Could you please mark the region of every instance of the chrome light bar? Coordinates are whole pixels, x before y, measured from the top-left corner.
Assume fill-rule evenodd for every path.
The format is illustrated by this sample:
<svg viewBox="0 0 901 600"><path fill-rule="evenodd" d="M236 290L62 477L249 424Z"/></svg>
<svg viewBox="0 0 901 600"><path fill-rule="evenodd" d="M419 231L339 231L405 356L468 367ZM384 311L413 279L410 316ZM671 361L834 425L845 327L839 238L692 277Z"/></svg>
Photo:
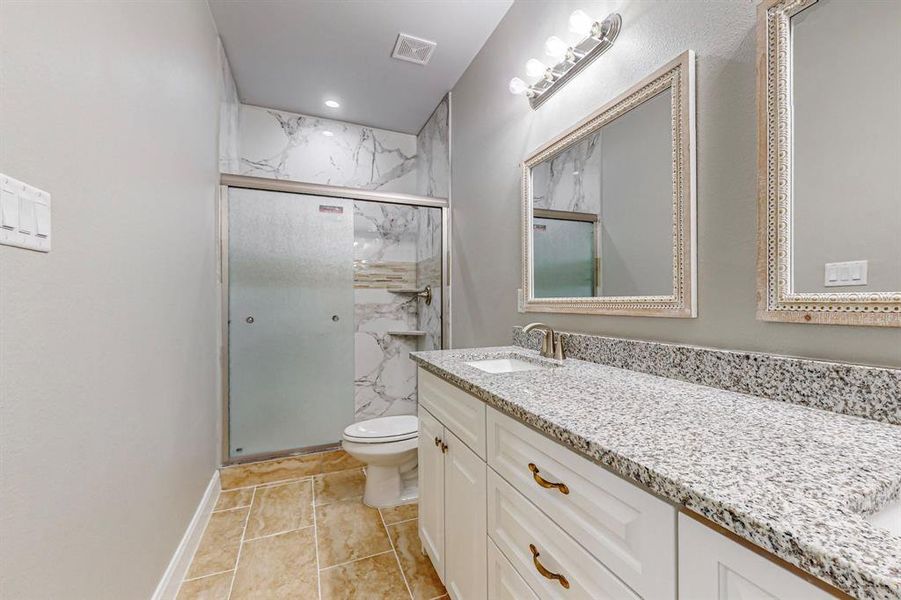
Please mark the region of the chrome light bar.
<svg viewBox="0 0 901 600"><path fill-rule="evenodd" d="M552 95L588 65L608 50L612 46L620 31L622 23L621 16L617 13L611 13L602 21L596 22L592 25L590 34L568 49L565 57L556 64L548 68L541 79L527 88L525 94L529 101L530 107L534 110L540 106Z"/></svg>

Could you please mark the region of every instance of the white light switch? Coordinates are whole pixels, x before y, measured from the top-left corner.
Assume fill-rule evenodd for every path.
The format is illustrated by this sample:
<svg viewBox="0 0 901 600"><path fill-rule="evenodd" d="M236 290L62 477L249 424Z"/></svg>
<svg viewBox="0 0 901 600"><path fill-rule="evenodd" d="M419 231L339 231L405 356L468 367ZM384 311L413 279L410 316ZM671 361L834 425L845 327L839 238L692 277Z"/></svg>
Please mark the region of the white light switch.
<svg viewBox="0 0 901 600"><path fill-rule="evenodd" d="M867 285L868 270L868 261L865 260L861 261L854 261L835 263L825 263L825 273L824 286L828 287L847 286L863 286Z"/></svg>
<svg viewBox="0 0 901 600"><path fill-rule="evenodd" d="M50 210L48 206L39 203L35 205L35 236L42 238L48 238L50 235Z"/></svg>
<svg viewBox="0 0 901 600"><path fill-rule="evenodd" d="M12 230L18 229L19 216L19 202L17 193L5 184L8 184L8 181L0 181L0 225L3 229Z"/></svg>
<svg viewBox="0 0 901 600"><path fill-rule="evenodd" d="M12 246L44 252L49 252L51 247L51 198L50 194L7 176L0 174L0 244Z"/></svg>
<svg viewBox="0 0 901 600"><path fill-rule="evenodd" d="M23 192L19 196L19 232L25 234L33 234L35 222L35 204L29 195Z"/></svg>

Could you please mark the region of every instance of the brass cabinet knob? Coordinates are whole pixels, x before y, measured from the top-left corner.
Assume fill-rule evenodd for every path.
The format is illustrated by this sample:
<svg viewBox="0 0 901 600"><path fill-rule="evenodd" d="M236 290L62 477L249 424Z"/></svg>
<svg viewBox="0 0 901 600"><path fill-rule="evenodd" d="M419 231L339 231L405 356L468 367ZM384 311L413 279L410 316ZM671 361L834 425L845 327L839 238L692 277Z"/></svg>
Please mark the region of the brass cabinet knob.
<svg viewBox="0 0 901 600"><path fill-rule="evenodd" d="M533 463L529 463L528 467L531 472L536 483L542 487L547 488L555 488L563 494L565 495L569 494L569 489L567 485L563 483L559 483L549 482L539 475L540 472L537 466Z"/></svg>
<svg viewBox="0 0 901 600"><path fill-rule="evenodd" d="M537 571L545 578L558 581L563 588L568 589L570 588L570 584L566 577L561 574L552 572L542 565L538 558L540 554L535 545L530 543L529 548L533 557L533 563Z"/></svg>
<svg viewBox="0 0 901 600"><path fill-rule="evenodd" d="M440 446L441 442L440 438L437 437L437 435L434 439L434 442L436 447Z"/></svg>
<svg viewBox="0 0 901 600"><path fill-rule="evenodd" d="M441 443L441 449L442 453L446 454L448 450L448 446L446 443L442 442Z"/></svg>

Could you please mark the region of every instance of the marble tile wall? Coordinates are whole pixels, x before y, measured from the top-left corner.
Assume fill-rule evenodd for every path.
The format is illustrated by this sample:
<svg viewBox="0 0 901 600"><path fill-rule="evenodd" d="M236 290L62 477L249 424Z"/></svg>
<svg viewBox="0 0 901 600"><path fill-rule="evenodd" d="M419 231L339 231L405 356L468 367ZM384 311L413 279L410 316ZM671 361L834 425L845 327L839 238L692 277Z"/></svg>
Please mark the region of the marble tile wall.
<svg viewBox="0 0 901 600"><path fill-rule="evenodd" d="M220 121L219 144L220 172L229 173L238 173L239 157L239 129L240 103L236 84L222 43L219 39L220 85Z"/></svg>
<svg viewBox="0 0 901 600"><path fill-rule="evenodd" d="M450 95L443 98L417 136L416 194L440 198L449 198L450 162L449 129Z"/></svg>
<svg viewBox="0 0 901 600"><path fill-rule="evenodd" d="M238 174L393 192L416 193L416 136L337 121L241 104L240 110Z"/></svg>
<svg viewBox="0 0 901 600"><path fill-rule="evenodd" d="M354 205L354 242L355 276L355 336L354 343L355 377L354 394L356 420L400 414L416 414L416 370L408 354L417 349L418 337L394 335L388 332L413 331L418 328L417 303L415 296L390 290L415 288L417 234L419 227L417 207L357 201ZM403 279L390 279L402 271Z"/></svg>
<svg viewBox="0 0 901 600"><path fill-rule="evenodd" d="M418 299L418 329L426 333L421 340L418 350L436 350L441 348L442 322L442 226L440 209L420 208L417 240L416 289L422 289L427 285L432 287L432 300L428 306L423 299Z"/></svg>
<svg viewBox="0 0 901 600"><path fill-rule="evenodd" d="M567 357L593 362L708 386L894 424L901 425L901 370L821 361L759 353L733 351L564 332L562 336ZM542 335L539 331L523 335L521 327L513 327L513 340L515 345L537 349Z"/></svg>
<svg viewBox="0 0 901 600"><path fill-rule="evenodd" d="M597 132L576 145L572 146L552 159L536 166L533 170L533 207L537 208L586 213L601 214L601 183L602 179L601 132Z"/></svg>
<svg viewBox="0 0 901 600"><path fill-rule="evenodd" d="M411 351L441 348L441 218L439 209L356 201L354 214L355 307L355 416L357 420L416 412L416 367L409 357ZM406 291L423 289L426 284L432 285L433 299L430 305ZM412 332L425 331L425 336L398 334L404 331Z"/></svg>

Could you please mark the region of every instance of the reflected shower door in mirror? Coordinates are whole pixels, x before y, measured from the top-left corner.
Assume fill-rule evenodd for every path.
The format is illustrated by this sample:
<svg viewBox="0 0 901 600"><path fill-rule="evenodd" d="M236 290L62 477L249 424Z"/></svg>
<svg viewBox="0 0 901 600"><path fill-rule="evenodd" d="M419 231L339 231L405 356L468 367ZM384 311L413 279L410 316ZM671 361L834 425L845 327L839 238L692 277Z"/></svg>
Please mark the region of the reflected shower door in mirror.
<svg viewBox="0 0 901 600"><path fill-rule="evenodd" d="M765 56L759 90L761 109L761 169L765 174L760 189L760 317L767 320L872 325L901 325L901 189L898 174L901 143L901 1L800 0L766 2L761 9L761 50Z"/></svg>
<svg viewBox="0 0 901 600"><path fill-rule="evenodd" d="M523 172L524 270L525 310L529 311L695 317L694 278L693 54L686 53L526 159Z"/></svg>

